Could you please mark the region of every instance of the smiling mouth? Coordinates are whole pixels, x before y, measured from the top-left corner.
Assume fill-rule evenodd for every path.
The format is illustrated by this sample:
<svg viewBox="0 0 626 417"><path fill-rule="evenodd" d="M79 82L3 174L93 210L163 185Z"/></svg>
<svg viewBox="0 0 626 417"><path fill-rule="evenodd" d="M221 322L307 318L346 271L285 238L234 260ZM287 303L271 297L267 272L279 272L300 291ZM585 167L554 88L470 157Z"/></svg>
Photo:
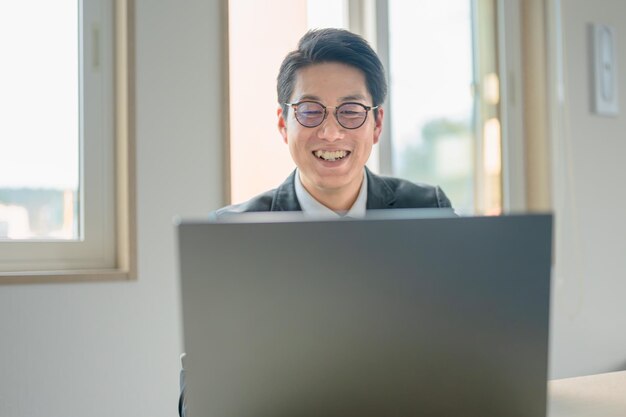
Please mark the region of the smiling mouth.
<svg viewBox="0 0 626 417"><path fill-rule="evenodd" d="M327 151L319 150L312 153L319 159L326 161L335 161L343 159L348 156L352 152L343 150L333 151Z"/></svg>

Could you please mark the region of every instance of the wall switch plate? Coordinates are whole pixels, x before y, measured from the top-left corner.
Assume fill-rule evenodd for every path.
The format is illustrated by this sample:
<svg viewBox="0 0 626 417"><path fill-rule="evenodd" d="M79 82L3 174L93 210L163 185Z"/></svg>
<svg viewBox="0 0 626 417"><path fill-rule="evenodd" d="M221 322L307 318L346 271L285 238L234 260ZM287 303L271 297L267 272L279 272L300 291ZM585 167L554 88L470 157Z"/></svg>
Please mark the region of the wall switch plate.
<svg viewBox="0 0 626 417"><path fill-rule="evenodd" d="M592 62L592 109L596 114L604 116L617 116L619 112L618 95L618 77L616 50L616 38L615 29L610 26L602 24L592 24L590 27L591 52Z"/></svg>

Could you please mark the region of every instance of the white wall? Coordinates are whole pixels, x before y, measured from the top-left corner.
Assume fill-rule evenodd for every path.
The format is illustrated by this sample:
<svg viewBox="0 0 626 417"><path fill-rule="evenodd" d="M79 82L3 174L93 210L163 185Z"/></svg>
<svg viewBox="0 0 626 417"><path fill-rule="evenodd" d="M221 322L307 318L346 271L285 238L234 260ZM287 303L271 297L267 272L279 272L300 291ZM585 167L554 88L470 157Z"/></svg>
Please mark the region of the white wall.
<svg viewBox="0 0 626 417"><path fill-rule="evenodd" d="M137 186L139 277L137 282L0 286L0 417L48 417L172 416L177 414L179 356L182 346L175 251L174 230L171 221L174 214L202 215L222 204L221 98L220 61L221 24L217 1L136 0L137 79Z"/></svg>
<svg viewBox="0 0 626 417"><path fill-rule="evenodd" d="M553 123L563 122L560 134L555 138L553 160L553 184L557 231L556 254L557 262L554 277L554 293L551 357L551 376L555 378L626 369L626 106L626 2L622 0L562 0L564 53L565 97L562 120L555 116ZM611 24L617 31L617 57L621 70L618 76L621 111L618 118L599 117L590 112L590 94L588 48L586 26L589 22Z"/></svg>

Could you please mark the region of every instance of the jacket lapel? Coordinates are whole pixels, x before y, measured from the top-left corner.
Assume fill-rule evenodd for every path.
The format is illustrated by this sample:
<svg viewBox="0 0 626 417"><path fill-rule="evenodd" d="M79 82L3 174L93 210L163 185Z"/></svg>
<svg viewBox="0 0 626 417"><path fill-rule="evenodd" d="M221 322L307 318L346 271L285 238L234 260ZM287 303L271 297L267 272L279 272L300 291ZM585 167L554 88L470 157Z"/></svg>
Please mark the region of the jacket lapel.
<svg viewBox="0 0 626 417"><path fill-rule="evenodd" d="M384 178L374 174L366 167L365 168L368 181L368 194L366 206L367 210L374 209L383 209L390 208L394 205L396 198L394 193L384 179Z"/></svg>
<svg viewBox="0 0 626 417"><path fill-rule="evenodd" d="M275 196L270 207L270 211L301 211L301 207L297 199L295 188L295 176L296 170L294 170L284 182L276 189Z"/></svg>

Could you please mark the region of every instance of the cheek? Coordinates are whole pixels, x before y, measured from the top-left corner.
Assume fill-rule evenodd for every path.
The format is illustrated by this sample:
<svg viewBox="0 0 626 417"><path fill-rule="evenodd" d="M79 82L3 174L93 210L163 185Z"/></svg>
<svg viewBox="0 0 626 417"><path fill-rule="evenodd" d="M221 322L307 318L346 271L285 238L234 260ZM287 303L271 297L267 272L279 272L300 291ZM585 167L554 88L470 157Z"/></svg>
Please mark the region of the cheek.
<svg viewBox="0 0 626 417"><path fill-rule="evenodd" d="M300 148L305 147L312 132L308 129L302 128L296 121L295 124L291 123L288 127L288 136L290 144L296 147Z"/></svg>
<svg viewBox="0 0 626 417"><path fill-rule="evenodd" d="M288 139L288 145L290 152L295 159L299 155L306 151L305 150L306 144L306 139L302 136L302 132L300 132L296 129L294 129L289 131Z"/></svg>

